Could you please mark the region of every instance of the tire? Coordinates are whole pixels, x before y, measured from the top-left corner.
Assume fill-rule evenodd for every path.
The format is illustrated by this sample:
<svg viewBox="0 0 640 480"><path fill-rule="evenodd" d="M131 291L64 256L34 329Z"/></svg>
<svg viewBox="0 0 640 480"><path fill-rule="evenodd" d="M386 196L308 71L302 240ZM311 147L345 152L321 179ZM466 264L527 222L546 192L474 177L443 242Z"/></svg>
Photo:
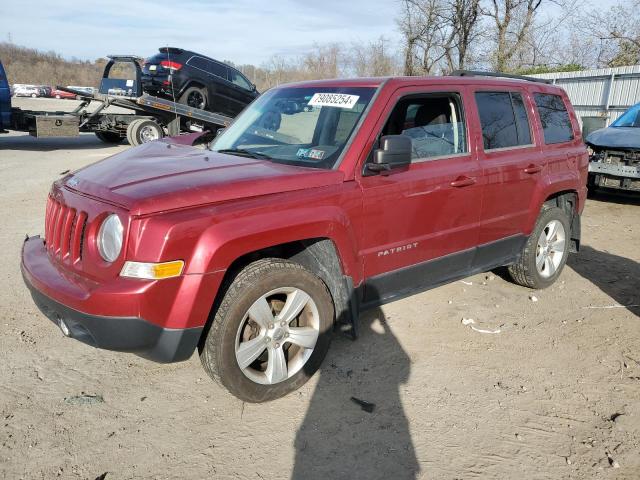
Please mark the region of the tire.
<svg viewBox="0 0 640 480"><path fill-rule="evenodd" d="M56 99L60 99L62 97L58 94L56 94L55 97Z"/></svg>
<svg viewBox="0 0 640 480"><path fill-rule="evenodd" d="M267 258L252 263L240 271L230 284L216 310L208 332L199 349L202 365L211 378L241 400L254 403L270 401L281 397L301 387L316 372L326 355L330 343L334 312L332 299L324 283L316 276L300 265L283 259ZM302 298L300 292L308 294L309 299L300 312L288 323L272 316L274 311L281 313L286 301ZM249 355L246 361L251 362L242 370L238 354L243 350L239 347L253 341L258 346L254 350L255 355ZM310 332L317 334L314 346L303 349L290 340L300 334L300 326L305 329L305 336L298 337L308 341ZM263 303L267 308L261 322L267 328L262 328L258 322L253 320L261 315L253 315L249 319L249 310ZM284 361L286 368L269 370L270 365L276 365L275 357ZM283 294L281 290L292 291Z"/></svg>
<svg viewBox="0 0 640 480"><path fill-rule="evenodd" d="M543 206L533 231L526 243L518 262L509 266L508 270L514 282L523 286L535 289L544 289L553 284L559 276L566 262L569 250L571 232L570 227L570 220L567 214L563 209L556 207ZM549 243L546 247L545 240Z"/></svg>
<svg viewBox="0 0 640 480"><path fill-rule="evenodd" d="M164 137L164 130L159 124L152 120L148 119L137 119L130 123L127 128L127 134L126 132L127 139L130 145L135 146L152 141L160 139Z"/></svg>
<svg viewBox="0 0 640 480"><path fill-rule="evenodd" d="M121 143L122 139L119 133L115 132L105 131L98 131L94 133L98 139L105 143L112 144L117 144Z"/></svg>
<svg viewBox="0 0 640 480"><path fill-rule="evenodd" d="M185 90L179 99L179 103L196 108L205 110L209 104L206 89L192 86Z"/></svg>
<svg viewBox="0 0 640 480"><path fill-rule="evenodd" d="M31 96L31 98L36 98L37 96L37 95L32 93Z"/></svg>

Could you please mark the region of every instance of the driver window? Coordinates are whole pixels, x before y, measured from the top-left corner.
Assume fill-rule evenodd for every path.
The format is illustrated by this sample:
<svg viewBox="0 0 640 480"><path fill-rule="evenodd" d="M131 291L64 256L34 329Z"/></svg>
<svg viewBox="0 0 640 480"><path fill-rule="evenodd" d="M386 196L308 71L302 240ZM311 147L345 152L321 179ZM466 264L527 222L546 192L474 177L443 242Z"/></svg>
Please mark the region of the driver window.
<svg viewBox="0 0 640 480"><path fill-rule="evenodd" d="M459 95L453 94L434 94L436 95L414 96L402 99L398 102L391 114L383 130L382 135L405 135L411 138L412 144L412 159L416 160L461 154L467 152L466 133Z"/></svg>

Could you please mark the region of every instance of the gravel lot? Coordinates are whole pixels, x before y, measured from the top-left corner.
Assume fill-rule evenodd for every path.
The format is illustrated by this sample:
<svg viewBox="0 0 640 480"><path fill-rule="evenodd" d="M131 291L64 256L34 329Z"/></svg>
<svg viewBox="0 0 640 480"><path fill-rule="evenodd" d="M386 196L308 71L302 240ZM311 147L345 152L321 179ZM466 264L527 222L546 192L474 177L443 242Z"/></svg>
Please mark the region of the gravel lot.
<svg viewBox="0 0 640 480"><path fill-rule="evenodd" d="M35 309L18 270L23 235L42 233L45 201L49 186L64 170L75 169L128 148L106 146L90 134L74 139L38 140L23 134L0 135L0 169L3 186L0 192L0 263L9 266L1 281L0 366L0 479L103 478L331 479L578 478L638 478L640 470L640 197L601 194L589 200L583 218L583 250L572 257L559 282L545 291L529 291L506 281L499 272L476 275L361 315L362 336L356 343L337 335L323 368L305 387L283 399L264 405L243 404L206 378L196 355L185 363L157 365L132 355L96 350L67 338ZM479 333L461 322L471 317L481 329L501 331L495 334ZM350 400L351 396L376 404L370 414ZM34 99L19 102L33 109ZM57 101L67 109L75 102Z"/></svg>

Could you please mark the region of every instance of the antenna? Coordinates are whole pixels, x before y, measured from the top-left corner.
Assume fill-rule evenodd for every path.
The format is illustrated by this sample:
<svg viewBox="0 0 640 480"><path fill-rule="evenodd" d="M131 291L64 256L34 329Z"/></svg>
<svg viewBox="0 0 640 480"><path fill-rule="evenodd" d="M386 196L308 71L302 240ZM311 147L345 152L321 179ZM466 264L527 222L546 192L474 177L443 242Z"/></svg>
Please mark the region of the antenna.
<svg viewBox="0 0 640 480"><path fill-rule="evenodd" d="M173 102L176 103L176 101L173 80L173 71L170 67L170 74L169 74L171 90L172 98ZM169 61L169 65L171 65L170 50L170 49L167 43L166 47L167 55L167 60ZM180 125L178 117L177 111L174 106L174 109L175 119L179 126Z"/></svg>

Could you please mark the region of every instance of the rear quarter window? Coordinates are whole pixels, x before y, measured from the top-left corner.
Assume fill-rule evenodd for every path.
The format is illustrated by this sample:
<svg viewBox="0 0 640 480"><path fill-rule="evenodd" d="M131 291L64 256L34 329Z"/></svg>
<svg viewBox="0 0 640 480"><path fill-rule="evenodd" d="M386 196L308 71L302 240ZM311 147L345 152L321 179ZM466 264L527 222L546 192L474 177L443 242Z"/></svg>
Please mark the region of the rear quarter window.
<svg viewBox="0 0 640 480"><path fill-rule="evenodd" d="M567 142L573 140L574 136L570 118L564 102L561 96L552 94L547 94L535 93L534 97L543 130L545 144L551 144Z"/></svg>

